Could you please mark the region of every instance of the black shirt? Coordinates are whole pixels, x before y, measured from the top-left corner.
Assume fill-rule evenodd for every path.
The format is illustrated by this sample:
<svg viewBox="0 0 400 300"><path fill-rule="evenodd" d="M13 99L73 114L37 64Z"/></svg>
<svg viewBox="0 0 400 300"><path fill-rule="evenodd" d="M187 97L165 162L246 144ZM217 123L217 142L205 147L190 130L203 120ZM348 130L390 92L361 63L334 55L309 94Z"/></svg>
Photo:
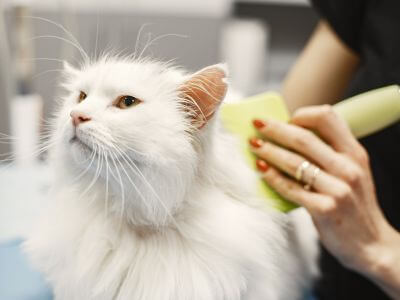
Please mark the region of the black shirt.
<svg viewBox="0 0 400 300"><path fill-rule="evenodd" d="M368 90L392 84L400 84L400 0L312 0L313 4L322 17L328 21L334 30L344 43L359 55L361 59L361 65L347 92L348 97ZM397 177L400 171L400 125L396 124L361 141L369 153L379 201L387 219L395 228L400 229L400 179ZM375 285L361 276L344 268L323 248L320 264L323 275L317 284L315 290L316 296L322 300L330 299L334 300L351 299L375 300L390 299Z"/></svg>

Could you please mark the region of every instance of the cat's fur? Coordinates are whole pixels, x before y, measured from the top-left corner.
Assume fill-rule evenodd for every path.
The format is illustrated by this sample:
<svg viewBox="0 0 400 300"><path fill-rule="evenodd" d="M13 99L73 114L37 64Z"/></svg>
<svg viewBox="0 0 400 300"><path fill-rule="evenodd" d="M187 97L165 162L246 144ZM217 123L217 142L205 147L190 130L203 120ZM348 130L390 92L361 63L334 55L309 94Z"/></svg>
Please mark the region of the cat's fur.
<svg viewBox="0 0 400 300"><path fill-rule="evenodd" d="M223 99L227 88L225 67L218 64L191 75L162 63L151 61L106 57L79 70L67 65L65 86L68 92L57 115L53 139L52 162L56 175L51 205L41 219L41 223L24 246L34 262L51 283L57 300L117 299L122 300L225 300L300 299L309 278L309 267L298 244L288 216L271 210L256 194L257 174L245 164L234 139L220 128L218 117L218 105ZM70 117L71 110L79 110L90 116L92 120L79 125L77 129L77 137L91 148L71 140L75 133ZM125 109L115 108L112 103L119 95L131 95L143 100L139 105ZM87 98L78 104L79 91L85 91Z"/></svg>

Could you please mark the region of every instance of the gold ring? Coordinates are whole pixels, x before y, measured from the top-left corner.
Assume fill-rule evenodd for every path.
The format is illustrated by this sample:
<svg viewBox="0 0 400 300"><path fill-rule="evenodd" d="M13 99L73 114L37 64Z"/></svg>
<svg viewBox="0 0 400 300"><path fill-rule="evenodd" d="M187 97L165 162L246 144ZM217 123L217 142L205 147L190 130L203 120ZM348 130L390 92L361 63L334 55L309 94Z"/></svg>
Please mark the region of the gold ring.
<svg viewBox="0 0 400 300"><path fill-rule="evenodd" d="M316 179L316 178L320 172L320 168L315 166L313 170L312 176L311 177L309 181L310 182L308 182L304 185L304 189L306 190L310 190L314 183Z"/></svg>
<svg viewBox="0 0 400 300"><path fill-rule="evenodd" d="M297 170L296 168L295 179L298 181L302 181L303 179L304 171L311 166L311 163L309 161L305 160L298 166Z"/></svg>

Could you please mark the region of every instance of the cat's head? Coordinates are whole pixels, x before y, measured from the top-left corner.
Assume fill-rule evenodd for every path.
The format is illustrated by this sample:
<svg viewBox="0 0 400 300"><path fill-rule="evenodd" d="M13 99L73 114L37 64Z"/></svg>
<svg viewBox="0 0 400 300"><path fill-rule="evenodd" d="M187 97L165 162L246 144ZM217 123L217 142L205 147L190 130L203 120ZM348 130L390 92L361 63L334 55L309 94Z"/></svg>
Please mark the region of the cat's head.
<svg viewBox="0 0 400 300"><path fill-rule="evenodd" d="M82 193L92 194L94 189L102 189L101 193L108 193L108 210L121 212L132 223L162 225L170 221L170 217L178 209L197 173L202 157L201 153L204 149L204 137L210 129L211 119L225 95L227 88L225 67L221 65L210 66L193 74L189 74L163 63L147 60L138 61L127 59L107 57L78 69L65 65L66 80L64 85L68 92L58 113L56 134L58 155L71 179L81 184ZM85 201L84 194L81 201Z"/></svg>

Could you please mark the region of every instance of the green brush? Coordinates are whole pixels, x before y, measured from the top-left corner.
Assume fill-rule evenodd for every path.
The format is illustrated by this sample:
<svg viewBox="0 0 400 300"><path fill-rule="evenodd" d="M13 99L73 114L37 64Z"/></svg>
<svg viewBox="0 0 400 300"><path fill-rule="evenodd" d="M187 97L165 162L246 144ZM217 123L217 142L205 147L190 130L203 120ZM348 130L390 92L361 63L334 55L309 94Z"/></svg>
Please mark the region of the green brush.
<svg viewBox="0 0 400 300"><path fill-rule="evenodd" d="M343 101L333 106L335 111L347 122L355 137L360 138L378 131L400 120L400 91L398 85L393 85L387 87L376 89L353 97ZM238 103L229 103L222 105L220 114L224 127L229 131L238 136L245 157L251 167L255 169L255 155L250 152L248 144L249 138L259 135L252 124L252 119L274 119L284 121L289 121L289 113L281 96L277 93L267 92L246 99ZM281 211L287 212L297 207L296 205L284 199L271 189L265 182L260 179L259 188L259 194L267 199L272 201L272 205Z"/></svg>

